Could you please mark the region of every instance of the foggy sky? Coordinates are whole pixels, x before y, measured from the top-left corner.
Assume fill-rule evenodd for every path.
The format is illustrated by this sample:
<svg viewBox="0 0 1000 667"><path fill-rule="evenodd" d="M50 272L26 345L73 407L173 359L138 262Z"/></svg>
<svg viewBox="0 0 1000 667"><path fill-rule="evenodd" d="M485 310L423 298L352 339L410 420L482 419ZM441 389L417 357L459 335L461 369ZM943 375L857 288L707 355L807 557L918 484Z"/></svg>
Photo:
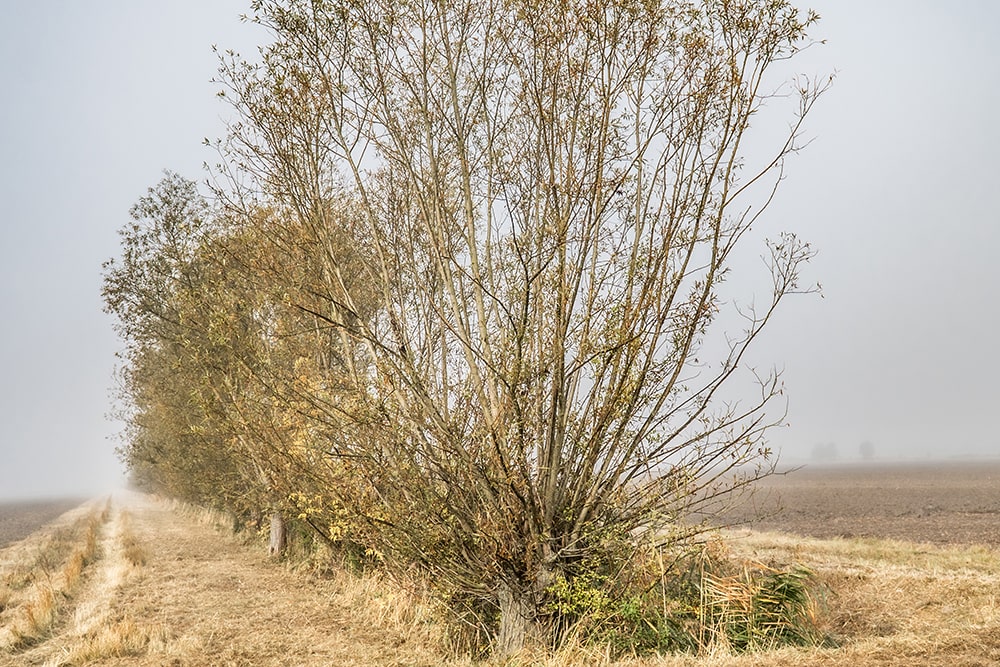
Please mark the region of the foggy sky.
<svg viewBox="0 0 1000 667"><path fill-rule="evenodd" d="M1000 367L993 342L1000 324L999 218L995 201L1000 135L995 118L1000 101L1000 60L992 43L1000 5L984 0L958 3L824 0L811 4L824 17L812 34L828 41L797 58L796 70L821 79L836 71L835 81L806 124L810 146L792 160L777 200L755 233L773 237L781 230L796 231L820 251L805 276L823 284L823 296L801 296L789 301L754 354L755 362L784 368L790 425L771 437L786 461L807 460L815 446L835 443L842 458L856 458L861 441L873 442L876 457L1000 456L1000 438L995 433ZM120 482L121 469L113 452L118 425L108 417L118 342L100 301L101 263L118 252L116 230L128 220L129 207L168 169L202 180L201 164L216 157L200 141L221 136L227 109L215 99L213 44L251 54L260 34L237 18L250 4L229 0L141 3L119 0L29 2L0 0L0 403L0 497L97 492Z"/></svg>

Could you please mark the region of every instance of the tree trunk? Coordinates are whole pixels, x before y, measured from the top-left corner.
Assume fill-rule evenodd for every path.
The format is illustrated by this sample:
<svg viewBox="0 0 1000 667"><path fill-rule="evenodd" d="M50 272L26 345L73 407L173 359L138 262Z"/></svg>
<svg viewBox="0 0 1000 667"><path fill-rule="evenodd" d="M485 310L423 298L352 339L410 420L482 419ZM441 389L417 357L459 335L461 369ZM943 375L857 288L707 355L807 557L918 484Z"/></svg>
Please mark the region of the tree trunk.
<svg viewBox="0 0 1000 667"><path fill-rule="evenodd" d="M502 583L498 591L498 603L500 610L500 625L493 654L502 660L517 653L524 648L533 627L535 619L534 606L528 593L513 587L506 583Z"/></svg>
<svg viewBox="0 0 1000 667"><path fill-rule="evenodd" d="M287 545L287 536L286 523L284 517L280 511L273 511L271 515L270 524L270 536L268 552L270 557L279 557L283 555Z"/></svg>

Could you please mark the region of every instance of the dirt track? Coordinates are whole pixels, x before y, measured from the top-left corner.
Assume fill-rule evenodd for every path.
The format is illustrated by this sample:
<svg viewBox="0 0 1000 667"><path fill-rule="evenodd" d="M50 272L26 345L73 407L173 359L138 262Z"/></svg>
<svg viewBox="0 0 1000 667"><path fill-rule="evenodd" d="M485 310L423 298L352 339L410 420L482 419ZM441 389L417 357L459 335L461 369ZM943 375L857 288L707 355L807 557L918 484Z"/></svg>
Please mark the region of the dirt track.
<svg viewBox="0 0 1000 667"><path fill-rule="evenodd" d="M982 544L1000 547L1000 461L938 463L811 465L784 475L773 476L760 484L754 506L733 514L734 518L747 520L756 512L763 512L767 518L751 522L751 527L823 538L834 537L877 537L938 544Z"/></svg>
<svg viewBox="0 0 1000 667"><path fill-rule="evenodd" d="M145 546L150 560L133 579L122 586L115 602L116 614L141 619L165 629L163 646L141 658L100 664L149 665L351 665L434 664L434 656L423 655L420 647L405 647L406 637L388 637L356 615L335 581L290 573L284 568L268 562L263 547L242 545L213 526L182 516L167 504L135 496L125 504L134 514L136 535Z"/></svg>

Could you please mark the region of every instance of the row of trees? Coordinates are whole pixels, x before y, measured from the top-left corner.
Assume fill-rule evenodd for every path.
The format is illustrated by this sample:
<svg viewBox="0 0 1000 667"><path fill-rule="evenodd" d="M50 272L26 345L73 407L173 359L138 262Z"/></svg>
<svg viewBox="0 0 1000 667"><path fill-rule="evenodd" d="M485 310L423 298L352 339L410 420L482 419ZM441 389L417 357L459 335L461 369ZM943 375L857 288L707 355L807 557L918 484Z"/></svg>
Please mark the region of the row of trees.
<svg viewBox="0 0 1000 667"><path fill-rule="evenodd" d="M555 632L552 589L588 572L622 573L639 545L676 546L702 529L696 519L772 468L764 433L775 421L766 410L782 389L776 373L759 376L760 394L751 402L721 402L719 393L743 369L745 354L785 296L799 290L799 268L812 252L792 234L766 246L774 287L763 307L743 308L719 359L700 359L701 342L727 306L718 295L737 246L769 202L807 113L823 90L806 80L775 90L769 70L804 46L813 15L803 15L782 0L448 1L257 0L253 16L274 38L255 63L224 53L220 81L235 115L206 199L193 183L170 173L135 206L122 236L122 256L105 264L104 296L126 343L121 380L129 430L121 452L138 483L247 516L273 515L277 551L285 518L305 526L335 547L373 553L392 571L425 573L452 609L478 621L503 653ZM788 132L757 165L744 162L743 138L767 101L790 95L798 101Z"/></svg>

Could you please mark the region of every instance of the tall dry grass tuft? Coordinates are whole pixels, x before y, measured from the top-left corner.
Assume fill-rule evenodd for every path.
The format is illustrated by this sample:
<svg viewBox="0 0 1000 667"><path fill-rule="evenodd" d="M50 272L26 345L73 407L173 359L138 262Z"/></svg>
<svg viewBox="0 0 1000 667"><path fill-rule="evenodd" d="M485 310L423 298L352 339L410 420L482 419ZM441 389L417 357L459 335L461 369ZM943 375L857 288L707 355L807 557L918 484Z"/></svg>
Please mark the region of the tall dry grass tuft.
<svg viewBox="0 0 1000 667"><path fill-rule="evenodd" d="M202 525L207 525L223 531L231 531L233 526L233 520L232 516L216 509L195 505L176 499L170 499L166 501L169 507L172 511L182 515L190 517Z"/></svg>
<svg viewBox="0 0 1000 667"><path fill-rule="evenodd" d="M107 507L98 515L92 515L87 522L82 543L72 550L62 569L62 585L59 589L70 595L76 588L79 583L85 567L94 561L98 555L98 544L101 525L107 522L109 515L109 511Z"/></svg>
<svg viewBox="0 0 1000 667"><path fill-rule="evenodd" d="M59 664L69 666L86 665L98 660L113 658L135 657L145 654L152 643L163 643L167 641L166 631L161 627L152 628L138 624L134 619L126 617L102 625L85 636L71 648Z"/></svg>
<svg viewBox="0 0 1000 667"><path fill-rule="evenodd" d="M63 568L62 573L64 583L66 591L71 591L76 588L82 575L86 562L85 550L81 549L73 552Z"/></svg>
<svg viewBox="0 0 1000 667"><path fill-rule="evenodd" d="M30 599L22 605L20 616L10 626L10 644L9 648L16 649L31 645L43 637L54 621L57 613L56 604L57 594L48 583L37 587Z"/></svg>
<svg viewBox="0 0 1000 667"><path fill-rule="evenodd" d="M357 574L341 568L328 574L336 580L339 596L343 601L365 625L382 629L391 636L405 637L408 643L419 645L435 650L442 646L443 632L438 606L433 600L426 585L417 580L404 582L389 578L378 572Z"/></svg>
<svg viewBox="0 0 1000 667"><path fill-rule="evenodd" d="M768 651L783 645L806 645L823 643L816 633L817 621L816 609L810 592L811 572L803 568L779 570L760 564L745 563L741 572L735 575L719 576L707 570L702 571L700 590L701 598L699 609L699 651L706 654Z"/></svg>

